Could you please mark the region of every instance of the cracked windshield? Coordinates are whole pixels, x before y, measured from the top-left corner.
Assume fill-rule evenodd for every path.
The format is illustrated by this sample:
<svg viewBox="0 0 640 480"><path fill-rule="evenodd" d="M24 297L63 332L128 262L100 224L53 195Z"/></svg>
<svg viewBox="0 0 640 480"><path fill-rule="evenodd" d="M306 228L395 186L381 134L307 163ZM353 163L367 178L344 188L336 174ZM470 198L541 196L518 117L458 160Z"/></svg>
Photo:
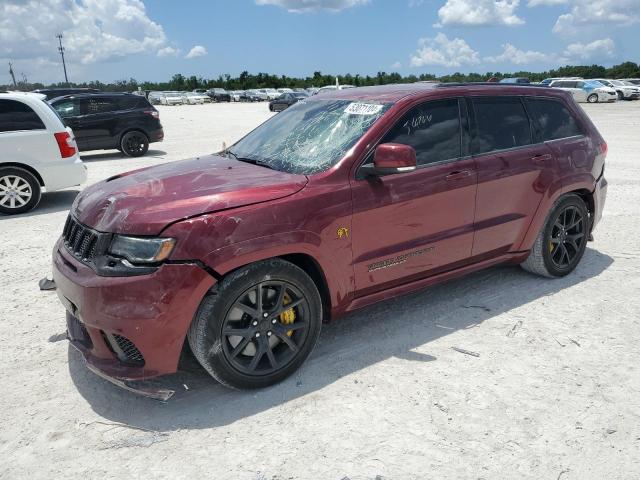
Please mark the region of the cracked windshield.
<svg viewBox="0 0 640 480"><path fill-rule="evenodd" d="M362 103L347 100L312 100L299 102L260 126L227 150L228 154L240 160L252 162L277 170L300 174L312 174L324 171L336 164L364 133L381 117L392 104Z"/></svg>

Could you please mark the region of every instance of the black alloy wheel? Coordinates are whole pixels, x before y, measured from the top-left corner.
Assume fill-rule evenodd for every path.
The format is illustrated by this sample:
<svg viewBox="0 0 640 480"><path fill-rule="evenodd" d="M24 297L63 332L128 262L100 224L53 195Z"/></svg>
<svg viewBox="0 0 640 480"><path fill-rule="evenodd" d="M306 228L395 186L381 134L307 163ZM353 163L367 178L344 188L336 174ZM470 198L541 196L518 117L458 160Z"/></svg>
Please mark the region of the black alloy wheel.
<svg viewBox="0 0 640 480"><path fill-rule="evenodd" d="M587 220L576 206L569 206L560 212L552 226L549 241L549 256L555 267L559 269L566 269L570 267L576 258L580 255L587 238L586 234Z"/></svg>
<svg viewBox="0 0 640 480"><path fill-rule="evenodd" d="M227 359L236 370L249 375L268 375L288 365L300 350L307 336L309 327L309 307L308 302L299 290L293 285L287 282L267 281L252 287L240 295L227 314L224 320L222 330L223 341L222 346Z"/></svg>
<svg viewBox="0 0 640 480"><path fill-rule="evenodd" d="M584 254L590 229L590 219L586 204L581 197L575 194L569 194L558 199L552 208L538 236L528 257L521 265L526 270L536 274L552 278L565 276L574 270Z"/></svg>
<svg viewBox="0 0 640 480"><path fill-rule="evenodd" d="M187 334L188 343L197 361L220 383L233 388L245 389L265 387L277 383L296 371L310 354L319 337L322 321L322 303L317 286L307 273L295 265L282 259L276 258L254 263L238 269L225 276L203 300Z"/></svg>
<svg viewBox="0 0 640 480"><path fill-rule="evenodd" d="M144 133L137 131L132 131L126 133L122 138L120 146L122 152L131 157L138 157L144 155L148 151L149 145L149 141L147 137Z"/></svg>

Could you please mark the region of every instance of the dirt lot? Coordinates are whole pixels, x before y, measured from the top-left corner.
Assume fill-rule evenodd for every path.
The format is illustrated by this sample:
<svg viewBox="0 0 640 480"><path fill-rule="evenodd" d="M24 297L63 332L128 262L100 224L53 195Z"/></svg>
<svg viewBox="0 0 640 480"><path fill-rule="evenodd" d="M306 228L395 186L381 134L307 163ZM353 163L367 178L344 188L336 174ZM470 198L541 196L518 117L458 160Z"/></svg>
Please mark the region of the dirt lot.
<svg viewBox="0 0 640 480"><path fill-rule="evenodd" d="M257 392L235 392L219 386L191 361L184 372L163 381L178 389L175 397L165 404L122 391L88 372L64 338L64 311L54 292L39 292L37 281L50 273L50 252L77 191L63 191L45 196L40 207L29 215L0 219L0 478L111 478L314 479L561 479L640 479L640 101L603 105L584 105L610 146L607 167L609 194L603 219L577 271L562 280L544 280L514 268L496 268L360 311L325 327L319 345L303 368L283 384ZM150 154L139 161L121 157L117 152L84 154L91 183L129 169L213 152L269 117L266 104L216 104L160 108L167 141L152 145ZM479 353L478 358L452 350L452 346Z"/></svg>

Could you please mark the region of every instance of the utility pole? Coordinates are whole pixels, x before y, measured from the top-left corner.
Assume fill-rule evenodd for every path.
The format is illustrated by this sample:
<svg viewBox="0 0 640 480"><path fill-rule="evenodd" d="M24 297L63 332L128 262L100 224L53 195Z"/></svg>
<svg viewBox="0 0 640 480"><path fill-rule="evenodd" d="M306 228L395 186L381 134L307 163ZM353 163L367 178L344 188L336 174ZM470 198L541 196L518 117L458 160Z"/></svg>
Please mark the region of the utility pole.
<svg viewBox="0 0 640 480"><path fill-rule="evenodd" d="M17 88L17 84L11 62L9 62L9 72L12 78L14 86L15 87Z"/></svg>
<svg viewBox="0 0 640 480"><path fill-rule="evenodd" d="M56 35L59 41L59 45L58 49L61 55L62 59L65 78L65 81L67 85L69 84L67 74L65 61L64 54L65 49L62 45L62 41L61 41L63 37L62 33L60 33Z"/></svg>

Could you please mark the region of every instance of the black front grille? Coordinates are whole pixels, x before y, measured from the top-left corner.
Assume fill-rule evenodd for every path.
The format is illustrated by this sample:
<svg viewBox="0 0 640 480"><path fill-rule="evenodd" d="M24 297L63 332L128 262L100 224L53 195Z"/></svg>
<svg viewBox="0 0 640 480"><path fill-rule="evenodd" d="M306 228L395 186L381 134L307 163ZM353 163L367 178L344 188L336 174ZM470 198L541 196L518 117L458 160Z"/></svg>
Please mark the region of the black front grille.
<svg viewBox="0 0 640 480"><path fill-rule="evenodd" d="M66 248L77 258L85 262L91 261L101 250L105 238L108 234L101 233L83 225L69 214L63 230L63 238Z"/></svg>
<svg viewBox="0 0 640 480"><path fill-rule="evenodd" d="M115 345L112 345L119 359L124 362L135 365L142 366L145 362L142 354L132 341L123 336L115 334L111 335L118 348L115 348Z"/></svg>

